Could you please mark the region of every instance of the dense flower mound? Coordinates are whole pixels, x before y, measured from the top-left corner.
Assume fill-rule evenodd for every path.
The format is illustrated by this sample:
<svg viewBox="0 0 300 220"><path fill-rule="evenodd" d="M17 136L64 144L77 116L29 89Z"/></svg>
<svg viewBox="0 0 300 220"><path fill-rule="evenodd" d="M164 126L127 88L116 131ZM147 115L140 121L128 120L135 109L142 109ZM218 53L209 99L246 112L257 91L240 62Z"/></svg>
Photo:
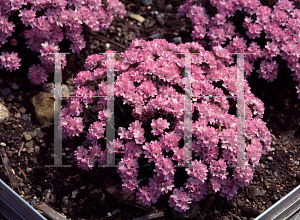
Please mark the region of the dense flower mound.
<svg viewBox="0 0 300 220"><path fill-rule="evenodd" d="M300 10L295 8L293 1L285 0L278 0L272 8L262 5L259 0L202 0L198 1L192 0L187 0L187 2L178 9L178 17L185 15L192 20L194 29L192 33L193 39L201 40L201 44L210 46L211 50L213 46L217 46L215 52L220 53L224 48L233 53L254 53L245 57L245 66L246 76L250 75L255 69L254 62L260 60L260 67L257 71L260 78L264 78L268 82L272 82L277 78L279 65L278 59L285 60L286 65L292 72L293 80L296 81L296 91L300 99L300 36L299 32L300 24ZM241 17L237 17L237 12L239 12ZM212 9L208 13L208 8Z"/></svg>
<svg viewBox="0 0 300 220"><path fill-rule="evenodd" d="M236 96L237 87L236 83L237 67L233 63L233 55L228 53L225 48L217 57L213 52L207 51L197 43L188 43L177 45L169 43L165 40L154 40L150 42L136 39L124 53L115 57L114 63L115 77L115 102L119 99L123 101L123 107L128 104L132 110L132 119L127 127L115 125L116 133L116 139L107 146L99 144L100 140L105 138L106 120L113 114L106 109L108 54L115 51L108 51L102 55L95 54L88 57L85 63L86 71L80 72L74 80L75 90L74 95L105 96L101 98L84 98L68 99L67 107L62 109L61 117L62 123L61 127L64 139L82 135L85 128L84 119L88 108L92 105L99 118L86 129L89 148L83 145L79 146L75 152L79 167L83 169L90 169L97 163L106 164L107 151L121 157L117 170L123 182L123 189L132 193L136 193L138 200L147 205L155 204L161 195L169 194L169 205L179 212L186 211L192 201L199 201L210 192L218 192L229 200L237 193L238 185L247 186L253 177L253 167L237 167L236 160L237 125L236 110L236 102L224 95ZM245 165L257 165L262 154L266 154L269 150L271 142L271 135L262 119L264 111L263 103L251 93L249 86L245 79L245 128L246 154ZM192 73L190 78L193 96L200 96L192 98L192 128L186 128L192 130L192 154L191 163L183 171L188 177L183 185L177 188L175 174L179 169L176 165L184 165L184 120L185 80L184 73L186 60L185 56L190 56ZM114 117L126 121L129 117L123 116L121 111L115 111ZM145 177L145 173L139 173L146 167L152 170L153 176ZM222 61L229 63L231 67L226 67ZM201 95L214 97L200 97ZM144 176L147 181L141 180Z"/></svg>

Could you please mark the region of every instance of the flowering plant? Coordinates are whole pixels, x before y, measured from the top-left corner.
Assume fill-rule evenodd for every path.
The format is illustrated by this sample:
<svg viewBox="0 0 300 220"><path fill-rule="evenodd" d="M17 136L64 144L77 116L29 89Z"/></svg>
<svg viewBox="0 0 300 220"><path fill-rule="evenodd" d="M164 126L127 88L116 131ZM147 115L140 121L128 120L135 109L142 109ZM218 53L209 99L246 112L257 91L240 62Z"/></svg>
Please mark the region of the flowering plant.
<svg viewBox="0 0 300 220"><path fill-rule="evenodd" d="M114 113L115 120L114 129L118 138L108 143L105 150L104 136L107 125L106 119L113 113L106 111L107 91L106 85L108 64L107 56L113 51L107 51L104 55L95 54L88 57L85 64L86 70L78 74L74 80L75 89L74 94L81 98L67 100L67 106L61 111L61 128L64 139L85 134L89 142L86 146L80 145L75 152L79 167L83 169L90 169L97 163L106 165L106 153L114 153L119 161L117 170L122 180L124 190L136 194L139 201L148 205L156 203L161 195L174 192L169 198L169 205L179 211L186 211L192 201L199 201L210 192L219 192L229 200L237 193L238 185L247 186L253 177L253 171L251 167L230 167L236 164L236 116L228 113L233 110L225 94L236 96L236 66L227 67L222 63L221 59L231 63L234 56L224 49L217 56L212 52L207 51L197 43L188 43L176 45L157 39L150 42L136 39L124 53L119 58L114 60L115 82L115 97L116 109ZM245 137L252 142L246 146L246 156L245 165L257 165L261 155L267 153L270 147L271 135L262 119L264 110L263 103L251 93L247 81L245 81ZM190 57L192 73L191 78L193 96L192 101L192 128L186 128L183 123L185 112L184 106L185 94L185 82L184 71L186 55ZM183 141L185 129L192 130L192 153L191 164L183 170L174 165L184 165L185 151ZM83 116L87 116L92 108L98 113L98 121L92 122L88 121L84 122ZM178 179L174 177L176 172L181 172L181 179L185 176L186 183L178 189L174 187ZM82 97L87 94L100 97L96 103L94 98ZM216 87L216 82L221 82L222 86ZM84 127L90 125L89 129Z"/></svg>
<svg viewBox="0 0 300 220"><path fill-rule="evenodd" d="M7 21L14 12L19 12L18 16L23 24L31 28L23 30L21 35L27 39L26 44L28 49L41 54L37 57L41 60L41 64L33 64L30 68L35 70L28 71L28 76L32 83L39 85L45 82L49 73L53 73L54 59L53 54L46 53L55 53L59 52L59 48L58 44L64 39L64 34L72 43L70 47L73 53L77 53L87 46L82 34L83 28L83 23L94 31L104 30L108 28L112 21L114 16L119 16L121 19L126 13L124 5L117 0L107 0L105 5L101 4L101 0L67 1L68 0L52 1L35 1L29 0L27 1L1 0L0 13L0 48L8 42L7 38L11 36L14 31L15 23ZM1 56L1 68L5 67L8 71L17 70L20 66L19 61L14 52L10 55L8 54ZM66 58L64 53L62 59L62 70L66 65ZM10 42L15 45L16 41ZM106 11L102 6L106 7Z"/></svg>
<svg viewBox="0 0 300 220"><path fill-rule="evenodd" d="M293 72L292 75L295 82L300 85L300 67L299 63L300 53L299 39L300 15L300 10L295 8L293 1L285 0L278 0L273 8L262 5L259 0L236 1L222 0L199 1L187 0L187 2L178 9L178 17L185 15L192 20L194 27L192 34L193 39L200 40L205 46L207 43L211 50L213 46L221 46L218 48L225 48L234 53L253 53L245 56L245 68L246 76L250 75L253 70L255 70L254 63L257 59L262 59L258 72L260 78L265 78L269 83L277 79L279 63L282 60L286 60L287 66ZM299 86L296 86L299 100L300 98ZM211 7L204 7L204 2L209 3ZM214 10L207 10L211 8ZM243 17L236 17L239 15Z"/></svg>

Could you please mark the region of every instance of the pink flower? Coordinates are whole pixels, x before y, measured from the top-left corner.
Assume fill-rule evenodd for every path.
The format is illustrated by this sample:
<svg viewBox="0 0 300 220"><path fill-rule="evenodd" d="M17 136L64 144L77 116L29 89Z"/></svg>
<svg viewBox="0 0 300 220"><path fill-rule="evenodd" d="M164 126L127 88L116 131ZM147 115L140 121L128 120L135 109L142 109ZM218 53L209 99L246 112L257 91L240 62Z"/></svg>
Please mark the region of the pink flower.
<svg viewBox="0 0 300 220"><path fill-rule="evenodd" d="M137 190L140 190L135 194L137 195L137 199L143 203L144 204L151 206L151 203L156 203L159 196L157 195L157 191L154 189L146 186L143 186Z"/></svg>
<svg viewBox="0 0 300 220"><path fill-rule="evenodd" d="M287 23L288 17L287 13L281 10L275 10L273 14L272 12L271 18L276 20L280 24L283 26L285 26Z"/></svg>
<svg viewBox="0 0 300 220"><path fill-rule="evenodd" d="M213 20L218 24L216 25L221 25L225 24L226 20L226 17L222 14L217 13L212 19Z"/></svg>
<svg viewBox="0 0 300 220"><path fill-rule="evenodd" d="M177 133L173 131L174 132L168 132L170 133L165 132L162 136L159 137L160 143L161 141L164 145L164 148L167 152L175 147L179 146L178 145L178 143L181 138Z"/></svg>
<svg viewBox="0 0 300 220"><path fill-rule="evenodd" d="M211 170L210 172L213 177L216 177L221 179L225 179L228 177L226 177L228 173L227 171L226 173L226 170L227 166L225 160L223 159L219 159L218 161L212 160L210 163L210 170Z"/></svg>
<svg viewBox="0 0 300 220"><path fill-rule="evenodd" d="M29 80L34 83L34 84L39 85L43 83L47 80L48 74L46 74L46 70L39 64L37 65L33 64L30 68L29 66L28 76Z"/></svg>
<svg viewBox="0 0 300 220"><path fill-rule="evenodd" d="M174 175L175 171L172 161L170 159L163 157L157 157L156 159L155 157L156 167L154 170L158 175L162 174L164 176Z"/></svg>
<svg viewBox="0 0 300 220"><path fill-rule="evenodd" d="M189 193L187 193L183 191L183 187L180 187L179 191L176 187L173 191L173 195L171 195L169 200L168 201L170 205L170 207L174 207L175 211L181 212L185 212L185 211L190 209L188 204L190 204L192 200L188 194Z"/></svg>
<svg viewBox="0 0 300 220"><path fill-rule="evenodd" d="M265 46L265 47L268 51L271 56L271 57L275 57L279 54L280 48L279 50L278 45L273 42L268 41L266 45Z"/></svg>
<svg viewBox="0 0 300 220"><path fill-rule="evenodd" d="M262 25L254 24L250 24L248 28L248 31L246 32L248 36L252 39L256 39L255 38L260 36L260 34L263 29L261 26Z"/></svg>
<svg viewBox="0 0 300 220"><path fill-rule="evenodd" d="M162 155L160 143L156 140L154 141L149 142L151 143L144 143L146 144L141 147L144 149L145 157L148 158L149 158L149 162L154 161L154 160L159 158Z"/></svg>
<svg viewBox="0 0 300 220"><path fill-rule="evenodd" d="M154 177L149 179L149 187L152 188L156 189L157 191L158 196L160 196L162 193L163 195L168 193L168 191L172 191L172 190L174 186L174 182L173 178L167 178L162 175L158 175L154 174L153 176Z"/></svg>
<svg viewBox="0 0 300 220"><path fill-rule="evenodd" d="M88 140L99 139L103 137L105 129L104 126L106 126L106 123L102 122L94 122L89 128L89 132L86 137L87 137Z"/></svg>
<svg viewBox="0 0 300 220"><path fill-rule="evenodd" d="M164 130L169 128L170 123L166 120L161 118L160 118L156 120L152 119L152 121L151 126L153 130L150 132L153 133L154 135L158 135L163 134Z"/></svg>
<svg viewBox="0 0 300 220"><path fill-rule="evenodd" d="M207 178L207 173L208 171L206 165L205 165L200 161L193 161L191 165L187 168L185 169L188 175L189 175L198 179L204 183Z"/></svg>
<svg viewBox="0 0 300 220"><path fill-rule="evenodd" d="M278 69L278 65L275 60L272 63L265 60L263 60L260 65L260 70L256 71L260 73L259 78L263 78L267 79L268 82L273 82L277 77Z"/></svg>
<svg viewBox="0 0 300 220"><path fill-rule="evenodd" d="M19 62L22 60L19 58L17 53L13 52L10 55L7 51L6 53L2 52L2 55L0 57L0 64L2 65L1 69L2 69L4 65L4 67L11 72L17 69L21 66Z"/></svg>
<svg viewBox="0 0 300 220"><path fill-rule="evenodd" d="M20 14L18 15L21 19L22 23L27 27L29 26L27 25L32 25L34 23L36 16L36 11L31 8L30 10L25 9L19 10Z"/></svg>

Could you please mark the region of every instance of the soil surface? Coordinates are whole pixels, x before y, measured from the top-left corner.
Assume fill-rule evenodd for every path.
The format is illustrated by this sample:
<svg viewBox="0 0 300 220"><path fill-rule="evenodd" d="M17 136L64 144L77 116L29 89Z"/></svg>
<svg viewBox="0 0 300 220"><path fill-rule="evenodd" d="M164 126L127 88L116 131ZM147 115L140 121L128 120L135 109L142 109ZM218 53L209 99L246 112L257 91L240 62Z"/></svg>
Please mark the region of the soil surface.
<svg viewBox="0 0 300 220"><path fill-rule="evenodd" d="M20 195L34 207L41 202L45 202L56 211L65 215L67 219L87 219L91 220L102 219L132 219L156 212L163 211L165 216L156 219L175 219L165 197L161 198L158 203L150 207L139 207L134 203L116 199L119 195L113 195L107 190L107 176L118 182L111 181L111 186L119 185L120 179L115 168L101 168L95 167L90 171L84 171L78 168L73 154L75 149L84 142L84 138L80 137L63 142L63 164L73 166L69 168L49 168L44 166L54 164L53 155L54 151L53 122L41 127L32 115L32 111L27 103L30 97L40 90L40 86L32 86L26 75L28 68L34 62L34 53L27 49L22 38L17 37L24 27L18 26L19 28L9 40L14 37L18 42L18 47L7 44L2 48L29 55L23 57L20 70L8 74L1 69L0 92L12 82L17 83L20 88L13 95L23 97L12 101L0 96L0 101L8 108L12 116L10 122L0 124L0 141L6 144L5 148L19 184L20 190ZM295 86L288 68L281 65L278 77L273 83L267 83L264 79L259 79L257 73L253 73L248 79L253 94L265 103L265 112L263 120L267 122L267 126L273 135L271 152L261 157L260 164L255 170L254 177L249 186L239 189L238 193L231 202L216 194L210 196L198 203L199 207L195 219L216 220L253 219L299 185L300 179L299 171L300 151L300 101L297 97ZM109 30L97 33L85 30L85 36L88 46L78 54L67 55L68 65L63 72L63 84L71 77L75 77L78 72L84 70L83 65L87 55L101 53L108 49L106 44L110 44L109 49L120 52L124 52L134 38L151 40L150 36L156 33L161 33L169 42L173 42L173 37L181 37L182 43L193 41L191 37L192 26L189 19L177 19L176 14L178 7L186 2L182 0L165 1L155 0L147 7L140 1L133 1L121 0L129 14L122 19L115 18ZM18 151L25 141L24 132L29 132L33 133L34 146L40 146L40 151L29 152L24 149L18 157ZM31 118L31 122L15 116L23 105L27 110L26 115ZM141 25L129 17L130 12L145 17L146 21ZM6 184L11 185L5 173L0 159L0 177ZM65 39L60 45L62 52L68 52L69 42ZM156 12L164 14L163 21L157 17ZM164 10L170 3L173 9L169 11ZM14 15L10 17L16 23L19 19ZM48 78L49 82L53 81L53 75ZM34 133L39 129L43 132Z"/></svg>

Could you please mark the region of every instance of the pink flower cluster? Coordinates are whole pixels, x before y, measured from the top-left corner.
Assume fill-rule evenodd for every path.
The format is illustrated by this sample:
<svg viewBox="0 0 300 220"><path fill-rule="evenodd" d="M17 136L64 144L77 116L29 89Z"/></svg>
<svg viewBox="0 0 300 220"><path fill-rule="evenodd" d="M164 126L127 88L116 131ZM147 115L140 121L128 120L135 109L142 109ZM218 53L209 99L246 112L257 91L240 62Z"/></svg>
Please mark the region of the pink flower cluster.
<svg viewBox="0 0 300 220"><path fill-rule="evenodd" d="M88 150L82 146L78 147L76 153L79 165L84 169L91 169L97 159L101 165L106 163L101 156L108 152L121 155L122 159L118 163L118 172L123 182L123 189L132 193L136 193L138 200L147 205L155 204L161 195L172 192L169 201L170 206L179 211L185 211L189 208L189 204L194 201L200 201L210 191L219 192L229 200L237 193L238 185L248 185L252 177L253 172L251 167L241 168L235 167L232 177L228 173L229 165L236 165L236 117L228 113L230 108L229 103L222 89L211 84L220 80L224 89L228 91L230 95L236 96L237 87L236 82L236 66L226 67L220 58L232 62L233 56L220 48L216 48L216 53L207 51L196 42L177 45L158 39L148 42L136 39L125 52L121 54L122 60L114 60L115 80L115 98L119 98L131 107L134 121L130 123L128 128L122 127L116 128L118 137L114 141L109 143L105 151L105 146L97 145L99 139L104 138L107 117L111 115L106 109L107 92L105 79L108 67L107 54L114 51L107 51L104 55L95 54L88 57L85 64L87 70L78 74L74 80L75 88L74 94L80 96L91 94L102 97L96 100L99 121L92 123L87 131L86 137L94 147L98 146L95 156L95 150ZM264 111L263 103L251 93L249 86L245 79L245 137L253 141L246 146L246 165L252 164L256 166L261 155L268 153L271 143L271 135L262 119ZM183 54L189 55L191 62L191 83L194 96L214 96L213 99L206 97L192 99L192 107L193 113L198 112L197 119L192 121L192 134L193 142L191 151L193 158L190 165L185 170L189 177L184 185L177 189L174 184L176 180L174 176L177 170L175 165L184 165L184 149L180 142L186 130L184 123L185 77L184 79L185 58ZM78 98L67 101L67 107L63 109L61 114L63 138L71 137L81 134L83 127L81 114L88 104L94 104L95 98ZM148 164L154 164L153 170L154 174L147 185L142 185L141 180L137 178L141 165L138 158L148 159ZM99 80L96 91L87 86L81 86L89 80ZM115 112L115 118L125 118L120 111ZM171 158L165 152L174 153ZM101 61L102 66L96 66Z"/></svg>
<svg viewBox="0 0 300 220"><path fill-rule="evenodd" d="M1 0L0 13L0 48L7 42L7 38L11 36L14 31L15 24L8 21L9 16L15 11L19 11L19 16L22 22L26 27L30 26L32 28L25 29L21 35L27 39L26 44L28 48L35 52L40 53L39 57L41 64L33 64L32 70L28 72L28 76L32 83L39 85L45 82L49 73L53 73L53 69L55 58L54 54L46 54L59 52L58 44L64 39L64 34L72 43L70 47L73 53L77 53L87 46L82 34L83 29L82 25L85 24L94 31L107 29L116 15L122 18L126 13L124 5L117 0L112 0L106 1L106 10L102 7L101 0L68 1L66 0L49 1L15 0ZM16 55L14 53L1 56L1 68L5 67L7 70L12 71L18 69L20 65L20 59L17 59ZM66 65L66 54L62 55L62 70ZM44 15L37 17L36 13L42 9L46 10ZM30 9L22 7L31 4ZM65 33L63 29L65 27Z"/></svg>
<svg viewBox="0 0 300 220"><path fill-rule="evenodd" d="M295 8L293 1L285 0L278 0L272 9L270 7L262 5L259 0L236 1L226 0L209 0L210 4L217 9L217 13L213 15L208 15L201 1L187 0L187 2L178 9L178 17L185 15L192 20L194 27L192 34L193 38L199 40L212 47L217 46L225 48L234 53L254 53L245 56L246 76L250 75L255 69L253 65L255 60L261 59L260 68L257 72L259 73L259 77L267 80L267 82L272 82L277 78L278 72L278 63L273 59L278 56L287 61L287 66L292 72L293 79L299 86L296 86L299 100L300 94L299 89L300 84L300 64L299 60L300 56L300 37L299 33L300 23L300 10ZM242 25L245 31L233 25L229 20L237 10L242 11L246 14ZM258 42L266 42L263 48L259 47ZM265 35L265 38L262 37L262 31ZM209 38L208 43L206 40L206 36ZM226 43L228 39L230 43ZM244 39L249 37L249 40ZM197 5L193 4L199 2Z"/></svg>
<svg viewBox="0 0 300 220"><path fill-rule="evenodd" d="M2 52L2 55L0 57L0 64L1 64L0 68L3 69L4 67L11 72L19 68L20 67L20 63L18 63L22 60L18 57L18 54L13 52L10 55L7 51L6 53Z"/></svg>

